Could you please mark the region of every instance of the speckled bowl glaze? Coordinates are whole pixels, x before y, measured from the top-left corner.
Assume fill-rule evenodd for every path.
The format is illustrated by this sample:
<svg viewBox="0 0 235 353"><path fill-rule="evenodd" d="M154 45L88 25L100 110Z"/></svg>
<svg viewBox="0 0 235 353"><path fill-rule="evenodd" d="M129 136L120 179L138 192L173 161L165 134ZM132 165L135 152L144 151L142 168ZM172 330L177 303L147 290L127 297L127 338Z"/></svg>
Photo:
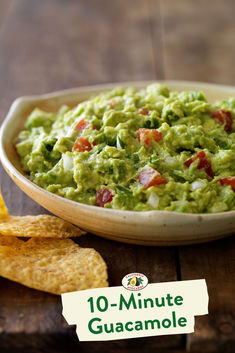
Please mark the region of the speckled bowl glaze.
<svg viewBox="0 0 235 353"><path fill-rule="evenodd" d="M72 107L79 102L89 98L100 92L109 90L116 86L132 86L138 88L143 87L152 82L129 82L127 83L117 83L105 85L99 85L66 90L43 95L22 97L14 101L2 125L0 135L0 158L5 169L14 182L31 198L56 215L88 231L103 237L122 242L147 245L178 245L191 244L209 241L233 234L235 230L235 211L212 214L185 214L173 212L161 211L136 212L107 209L75 202L50 193L34 184L22 172L19 159L13 146L14 139L23 127L28 114L36 107L51 111L57 110L63 103ZM202 90L207 96L210 101L235 96L235 87L201 83L197 82L169 81L158 81L168 86L172 90Z"/></svg>

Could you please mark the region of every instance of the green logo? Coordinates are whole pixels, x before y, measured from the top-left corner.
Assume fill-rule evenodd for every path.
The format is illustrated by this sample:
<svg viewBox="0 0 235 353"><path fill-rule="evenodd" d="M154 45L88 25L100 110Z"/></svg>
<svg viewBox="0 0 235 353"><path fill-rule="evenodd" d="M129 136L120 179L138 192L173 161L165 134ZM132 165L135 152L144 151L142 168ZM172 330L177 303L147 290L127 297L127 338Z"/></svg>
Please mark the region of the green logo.
<svg viewBox="0 0 235 353"><path fill-rule="evenodd" d="M148 283L148 279L144 274L138 273L129 273L131 274L127 274L122 280L122 284L124 288L135 291L136 290L140 290L146 287Z"/></svg>

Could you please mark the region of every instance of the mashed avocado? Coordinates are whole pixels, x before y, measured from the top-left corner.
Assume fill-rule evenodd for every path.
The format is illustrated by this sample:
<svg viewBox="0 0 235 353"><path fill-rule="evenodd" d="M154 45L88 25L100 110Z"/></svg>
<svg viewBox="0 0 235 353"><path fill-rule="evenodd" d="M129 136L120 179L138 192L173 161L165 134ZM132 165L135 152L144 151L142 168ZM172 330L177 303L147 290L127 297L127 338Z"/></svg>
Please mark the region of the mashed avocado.
<svg viewBox="0 0 235 353"><path fill-rule="evenodd" d="M23 169L34 183L53 193L78 202L108 208L139 211L160 210L194 213L208 213L235 210L235 97L210 105L202 92L170 92L167 87L157 84L152 84L141 90L117 88L78 105L73 109L64 106L56 113L46 112L36 108L27 119L25 130L21 131L17 139L16 148L21 160Z"/></svg>

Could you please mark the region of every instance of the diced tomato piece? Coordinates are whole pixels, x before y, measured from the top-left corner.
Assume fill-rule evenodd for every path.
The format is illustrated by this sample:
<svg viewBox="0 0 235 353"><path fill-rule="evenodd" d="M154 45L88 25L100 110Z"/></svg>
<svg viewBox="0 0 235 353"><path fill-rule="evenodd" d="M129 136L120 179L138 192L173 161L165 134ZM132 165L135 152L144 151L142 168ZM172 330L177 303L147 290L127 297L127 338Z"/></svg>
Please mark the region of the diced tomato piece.
<svg viewBox="0 0 235 353"><path fill-rule="evenodd" d="M82 137L78 137L73 147L73 151L83 152L86 151L90 151L92 148L92 146L88 140L88 139Z"/></svg>
<svg viewBox="0 0 235 353"><path fill-rule="evenodd" d="M148 110L144 108L143 108L139 110L139 113L143 115L148 115Z"/></svg>
<svg viewBox="0 0 235 353"><path fill-rule="evenodd" d="M95 130L99 130L93 123L92 125L92 129Z"/></svg>
<svg viewBox="0 0 235 353"><path fill-rule="evenodd" d="M206 160L200 161L199 165L198 166L199 170L201 168L204 168L205 171L208 175L209 176L212 178L214 178L214 172L213 172L211 164L209 160L207 158ZM199 167L200 164L200 168Z"/></svg>
<svg viewBox="0 0 235 353"><path fill-rule="evenodd" d="M100 207L104 207L105 204L111 202L113 198L113 194L106 188L105 188L98 190L96 193L96 202Z"/></svg>
<svg viewBox="0 0 235 353"><path fill-rule="evenodd" d="M81 120L77 123L79 124L77 124L75 129L80 132L81 131L85 129L88 125L89 123L84 119Z"/></svg>
<svg viewBox="0 0 235 353"><path fill-rule="evenodd" d="M201 151L194 156L187 160L184 164L188 169L192 163L197 159L200 159L199 165L202 159L203 161L206 157L206 155L204 151ZM197 168L200 169L202 168Z"/></svg>
<svg viewBox="0 0 235 353"><path fill-rule="evenodd" d="M113 100L110 102L110 106L112 109L116 107L118 103L114 100Z"/></svg>
<svg viewBox="0 0 235 353"><path fill-rule="evenodd" d="M138 140L138 141L143 143L147 146L152 146L152 144L153 140L157 142L159 142L162 138L162 133L154 129L141 128L136 132Z"/></svg>
<svg viewBox="0 0 235 353"><path fill-rule="evenodd" d="M89 122L87 120L83 119L79 121L75 128L76 130L80 132L86 128L89 124ZM92 129L94 130L98 130L99 129L95 127L93 123L92 125Z"/></svg>
<svg viewBox="0 0 235 353"><path fill-rule="evenodd" d="M233 124L232 116L230 112L225 110L217 110L211 114L211 117L220 121L222 123L220 124L225 124L224 129L227 131L231 131L232 129L232 122Z"/></svg>
<svg viewBox="0 0 235 353"><path fill-rule="evenodd" d="M167 181L159 172L154 169L150 167L143 169L138 176L138 179L140 183L145 187L143 188L149 188L147 187L153 186L165 184L167 183Z"/></svg>
<svg viewBox="0 0 235 353"><path fill-rule="evenodd" d="M225 185L230 185L235 193L235 177L225 177L220 179L219 178L220 183L222 186Z"/></svg>
<svg viewBox="0 0 235 353"><path fill-rule="evenodd" d="M194 156L187 160L184 164L188 169L192 163L197 159L199 159L199 163L198 164L197 169L204 169L207 174L212 178L214 177L214 172L213 172L211 164L207 157L205 152L203 151L201 151Z"/></svg>
<svg viewBox="0 0 235 353"><path fill-rule="evenodd" d="M162 133L156 130L150 130L152 131L152 135L155 141L158 142L162 139Z"/></svg>

